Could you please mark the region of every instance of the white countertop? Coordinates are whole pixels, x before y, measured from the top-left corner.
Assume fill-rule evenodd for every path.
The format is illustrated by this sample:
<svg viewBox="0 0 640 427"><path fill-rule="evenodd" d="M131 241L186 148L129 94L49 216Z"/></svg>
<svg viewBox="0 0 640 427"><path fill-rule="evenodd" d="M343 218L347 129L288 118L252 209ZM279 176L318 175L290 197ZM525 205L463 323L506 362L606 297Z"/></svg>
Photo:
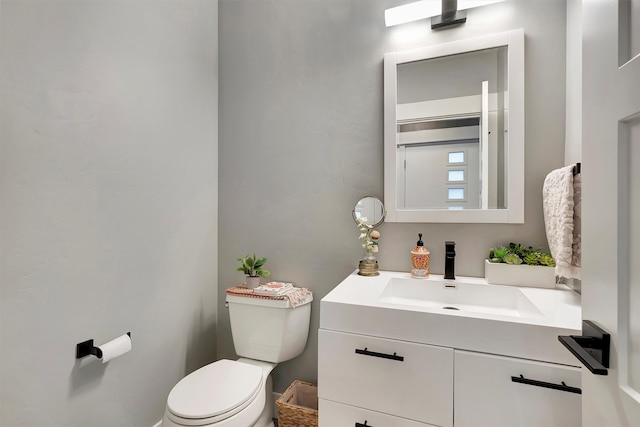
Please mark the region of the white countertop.
<svg viewBox="0 0 640 427"><path fill-rule="evenodd" d="M381 271L379 276L368 277L359 275L354 271L321 300L320 328L456 348L579 366L578 361L557 341L557 335L581 335L581 296L564 285L555 289L517 287L488 284L484 278L458 277L454 280L444 280L443 276L433 274L425 279L411 279L410 273ZM528 311L485 310L444 310L442 306L417 299L390 296L390 279L406 289L416 286L415 293L438 291L444 284L456 286L463 292L474 292L478 298L486 300L503 295L516 296L535 306L530 315Z"/></svg>

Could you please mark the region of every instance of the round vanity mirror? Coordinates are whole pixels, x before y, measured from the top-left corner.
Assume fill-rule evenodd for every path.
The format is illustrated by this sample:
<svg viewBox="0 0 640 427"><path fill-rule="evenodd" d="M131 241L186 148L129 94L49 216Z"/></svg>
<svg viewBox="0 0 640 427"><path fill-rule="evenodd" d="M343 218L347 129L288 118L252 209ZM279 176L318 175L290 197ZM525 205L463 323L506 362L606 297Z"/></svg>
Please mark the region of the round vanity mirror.
<svg viewBox="0 0 640 427"><path fill-rule="evenodd" d="M373 227L380 225L384 220L386 213L384 206L381 200L372 196L367 196L362 198L356 203L352 213L354 221L357 223L357 219L363 217L367 218L367 224Z"/></svg>

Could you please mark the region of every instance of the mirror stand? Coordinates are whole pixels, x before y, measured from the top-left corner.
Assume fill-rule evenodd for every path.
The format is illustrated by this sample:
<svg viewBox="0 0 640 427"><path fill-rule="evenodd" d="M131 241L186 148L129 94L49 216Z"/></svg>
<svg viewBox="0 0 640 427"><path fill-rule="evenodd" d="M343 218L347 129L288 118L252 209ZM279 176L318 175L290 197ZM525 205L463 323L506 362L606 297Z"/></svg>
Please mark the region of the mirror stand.
<svg viewBox="0 0 640 427"><path fill-rule="evenodd" d="M359 270L357 274L363 276L379 276L379 269L377 260L372 260L364 259L360 261L358 266Z"/></svg>

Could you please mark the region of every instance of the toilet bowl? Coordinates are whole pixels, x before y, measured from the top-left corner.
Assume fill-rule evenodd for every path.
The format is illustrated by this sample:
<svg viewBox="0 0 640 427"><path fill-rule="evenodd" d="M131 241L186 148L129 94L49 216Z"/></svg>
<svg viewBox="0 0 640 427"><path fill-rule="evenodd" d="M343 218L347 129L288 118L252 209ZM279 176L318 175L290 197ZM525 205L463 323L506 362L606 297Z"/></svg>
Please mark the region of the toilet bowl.
<svg viewBox="0 0 640 427"><path fill-rule="evenodd" d="M300 305L293 307L288 300L275 300L227 295L234 346L239 357L236 361L223 359L205 366L191 373L177 383L169 394L161 427L185 427L190 426L209 427L273 427L273 400L271 372L278 363L298 356L304 349L308 337L311 295Z"/></svg>
<svg viewBox="0 0 640 427"><path fill-rule="evenodd" d="M173 388L168 397L162 427L208 426L223 427L273 427L272 416L272 390L270 373L276 365L242 358L237 361L223 359L203 367L184 378Z"/></svg>

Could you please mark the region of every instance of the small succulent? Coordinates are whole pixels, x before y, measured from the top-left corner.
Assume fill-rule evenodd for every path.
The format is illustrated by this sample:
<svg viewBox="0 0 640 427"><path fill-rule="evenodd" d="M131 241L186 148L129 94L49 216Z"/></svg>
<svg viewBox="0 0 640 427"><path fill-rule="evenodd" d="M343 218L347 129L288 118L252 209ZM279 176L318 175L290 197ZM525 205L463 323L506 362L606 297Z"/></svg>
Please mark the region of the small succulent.
<svg viewBox="0 0 640 427"><path fill-rule="evenodd" d="M503 259L505 263L513 265L518 265L522 264L523 260L516 254L512 253L508 253Z"/></svg>
<svg viewBox="0 0 640 427"><path fill-rule="evenodd" d="M524 263L528 265L538 265L542 254L538 251L534 251L525 255L523 259Z"/></svg>
<svg viewBox="0 0 640 427"><path fill-rule="evenodd" d="M526 247L520 244L511 243L507 246L502 246L490 249L489 254L489 260L493 263L505 263L515 265L525 264L528 265L534 265L555 266L555 262L550 254L534 248L531 246Z"/></svg>
<svg viewBox="0 0 640 427"><path fill-rule="evenodd" d="M496 248L492 248L490 251L490 255L489 256L492 261L493 262L502 262L502 260L508 253L508 249L504 247L500 247ZM494 261L494 259L498 260Z"/></svg>
<svg viewBox="0 0 640 427"><path fill-rule="evenodd" d="M548 254L542 254L539 260L539 263L542 265L553 267L555 267L555 262L552 256Z"/></svg>

